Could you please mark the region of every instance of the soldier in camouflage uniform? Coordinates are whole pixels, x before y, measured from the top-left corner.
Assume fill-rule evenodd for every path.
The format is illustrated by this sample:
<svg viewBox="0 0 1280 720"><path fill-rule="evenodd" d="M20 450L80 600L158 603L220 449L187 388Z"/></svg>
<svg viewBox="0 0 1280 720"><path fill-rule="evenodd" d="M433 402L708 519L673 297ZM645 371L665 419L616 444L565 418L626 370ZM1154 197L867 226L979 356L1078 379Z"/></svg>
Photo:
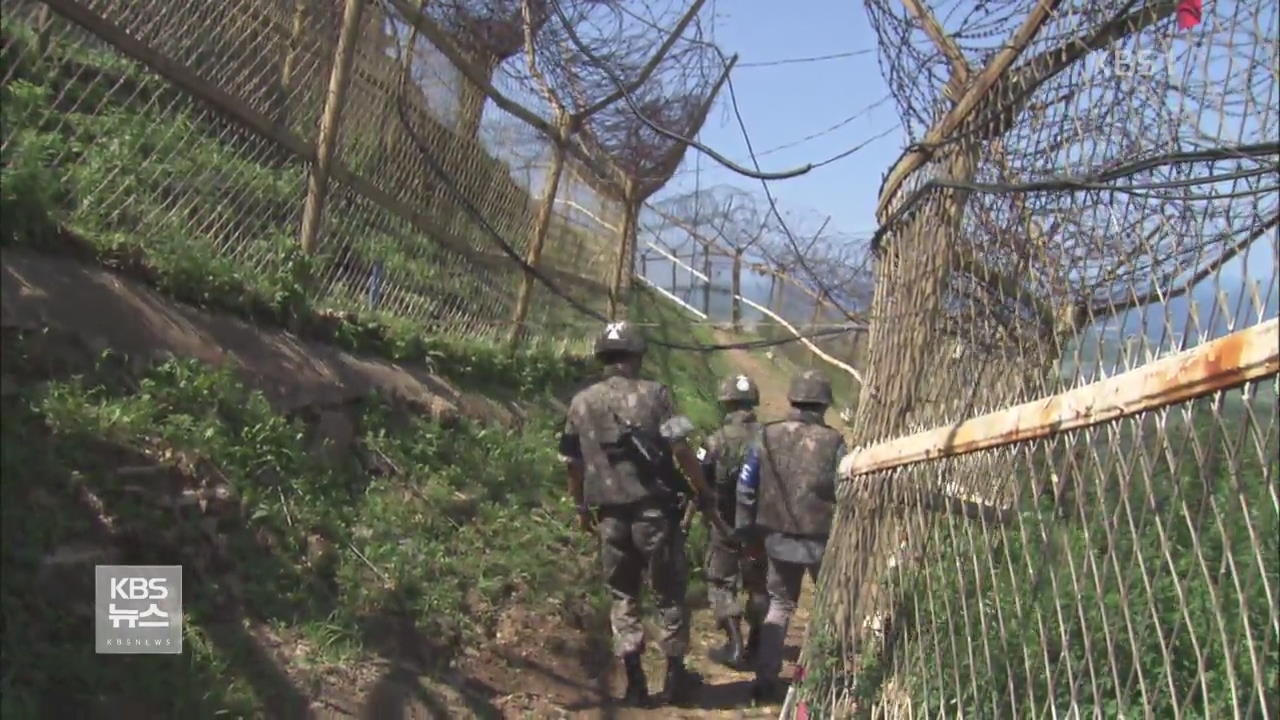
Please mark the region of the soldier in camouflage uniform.
<svg viewBox="0 0 1280 720"><path fill-rule="evenodd" d="M781 691L778 681L787 628L798 602L805 572L816 581L834 513L838 464L846 450L842 434L826 425L823 418L832 401L831 383L819 372L806 371L793 379L788 394L792 409L786 419L763 426L748 451L737 486L738 503L735 533L741 536L763 535L768 559L769 610L765 619L757 658L753 697L760 700L779 698Z"/></svg>
<svg viewBox="0 0 1280 720"><path fill-rule="evenodd" d="M710 605L719 626L726 635L726 644L708 653L714 661L738 669L748 666L759 644L760 625L768 608L768 596L766 590L766 562L762 543L757 540L744 547L734 538L727 537L715 526L708 523L709 539L705 570ZM715 508L729 528L733 526L736 506L736 486L747 448L759 427L754 410L759 401L759 390L745 374L723 380L717 398L726 413L722 425L699 451L705 476L711 483ZM748 639L744 647L740 624L745 611L737 596L740 588L748 591L748 602L745 613L749 627Z"/></svg>
<svg viewBox="0 0 1280 720"><path fill-rule="evenodd" d="M571 400L559 450L568 463L570 493L576 502L582 529L598 531L603 569L612 599L611 621L616 654L623 659L628 681L624 701L642 706L650 702L641 663L645 640L640 608L641 581L646 570L661 619L662 631L658 643L667 658L665 685L657 700L663 703L683 701L698 681L683 665L689 642L689 616L685 601L688 569L677 501L676 464L685 473L697 498L708 496L698 460L685 440L694 428L687 418L676 413L671 393L665 385L637 378L646 343L629 323L610 323L597 341L595 352L605 369L603 379L581 391Z"/></svg>

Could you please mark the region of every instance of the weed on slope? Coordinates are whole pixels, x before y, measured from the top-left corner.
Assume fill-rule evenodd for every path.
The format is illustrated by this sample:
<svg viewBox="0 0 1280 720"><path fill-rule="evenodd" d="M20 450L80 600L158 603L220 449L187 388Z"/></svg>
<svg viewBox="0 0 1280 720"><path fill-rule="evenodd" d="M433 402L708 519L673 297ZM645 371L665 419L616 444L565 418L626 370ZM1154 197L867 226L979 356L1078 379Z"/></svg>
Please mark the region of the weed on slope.
<svg viewBox="0 0 1280 720"><path fill-rule="evenodd" d="M550 418L535 418L519 434L462 423L448 428L404 414L372 399L360 410L358 435L346 462L331 462L301 420L276 414L261 394L247 389L228 373L173 359L133 381L109 376L109 361L90 373L37 383L5 398L3 429L4 609L4 710L7 717L53 716L70 707L112 714L127 706L146 716L289 708L305 696L247 633L251 625L290 639L292 664L324 668L363 655L399 655L410 636L424 666L445 667L461 645L485 637L502 608L521 601L570 607L592 600L575 592L592 566L565 558L591 558L583 537L568 533L573 512L560 489ZM106 661L89 651L92 634L92 564L183 564L187 649L183 656L115 656ZM23 352L6 342L6 372L23 365Z"/></svg>

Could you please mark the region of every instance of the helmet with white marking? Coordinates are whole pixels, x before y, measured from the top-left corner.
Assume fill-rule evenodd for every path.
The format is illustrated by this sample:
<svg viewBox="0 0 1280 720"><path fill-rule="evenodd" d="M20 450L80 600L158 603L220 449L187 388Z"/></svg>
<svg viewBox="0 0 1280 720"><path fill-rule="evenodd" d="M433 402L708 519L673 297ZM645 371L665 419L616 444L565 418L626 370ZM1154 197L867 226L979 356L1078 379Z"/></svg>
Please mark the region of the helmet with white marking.
<svg viewBox="0 0 1280 720"><path fill-rule="evenodd" d="M634 355L643 355L648 348L645 339L631 323L624 321L608 323L596 339L594 352L597 357L605 354L618 353L624 353Z"/></svg>
<svg viewBox="0 0 1280 720"><path fill-rule="evenodd" d="M754 405L759 403L759 394L758 387L750 377L744 374L739 374L722 380L716 399L721 402L745 402Z"/></svg>

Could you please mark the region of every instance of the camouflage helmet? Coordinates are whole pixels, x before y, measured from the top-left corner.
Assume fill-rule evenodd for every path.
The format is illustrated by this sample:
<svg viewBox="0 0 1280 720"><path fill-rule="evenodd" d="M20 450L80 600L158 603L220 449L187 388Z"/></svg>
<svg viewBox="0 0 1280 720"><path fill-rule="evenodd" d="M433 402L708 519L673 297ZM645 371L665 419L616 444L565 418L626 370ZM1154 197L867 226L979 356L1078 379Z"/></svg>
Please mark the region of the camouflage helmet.
<svg viewBox="0 0 1280 720"><path fill-rule="evenodd" d="M729 377L722 381L716 399L721 402L746 402L754 405L759 403L759 391L755 382L747 375L741 374Z"/></svg>
<svg viewBox="0 0 1280 720"><path fill-rule="evenodd" d="M809 403L827 406L832 405L833 397L831 383L822 373L812 370L808 370L794 377L791 382L787 399L792 403Z"/></svg>
<svg viewBox="0 0 1280 720"><path fill-rule="evenodd" d="M610 352L643 355L647 348L645 339L634 326L625 321L608 323L596 339L594 352L597 357Z"/></svg>

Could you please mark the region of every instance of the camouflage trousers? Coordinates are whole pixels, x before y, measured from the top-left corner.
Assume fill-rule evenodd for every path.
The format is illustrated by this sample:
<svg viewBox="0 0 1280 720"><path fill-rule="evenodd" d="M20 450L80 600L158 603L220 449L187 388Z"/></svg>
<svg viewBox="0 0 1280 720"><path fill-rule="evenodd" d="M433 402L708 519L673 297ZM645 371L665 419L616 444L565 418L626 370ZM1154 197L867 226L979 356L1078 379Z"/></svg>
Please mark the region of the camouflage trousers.
<svg viewBox="0 0 1280 720"><path fill-rule="evenodd" d="M642 502L626 506L601 509L598 526L601 543L601 556L607 587L612 597L611 620L615 654L621 656L644 650L645 642L640 599L644 577L646 573L660 619L661 629L657 644L666 656L684 656L689 645L689 613L685 603L688 569L683 537L677 520L667 509L657 504Z"/></svg>
<svg viewBox="0 0 1280 720"><path fill-rule="evenodd" d="M709 525L709 538L705 568L705 576L708 587L708 599L716 621L745 616L752 627L762 623L769 604L766 581L767 575L767 561L762 542L758 542L746 553L727 543L724 537L715 527ZM747 592L747 602L745 610L738 596L743 589Z"/></svg>
<svg viewBox="0 0 1280 720"><path fill-rule="evenodd" d="M788 562L769 557L768 562L768 572L767 583L769 599L769 608L761 632L760 646L756 660L756 677L771 680L776 679L781 671L787 631L789 624L798 604L804 575L808 573L816 584L821 563L809 564Z"/></svg>

